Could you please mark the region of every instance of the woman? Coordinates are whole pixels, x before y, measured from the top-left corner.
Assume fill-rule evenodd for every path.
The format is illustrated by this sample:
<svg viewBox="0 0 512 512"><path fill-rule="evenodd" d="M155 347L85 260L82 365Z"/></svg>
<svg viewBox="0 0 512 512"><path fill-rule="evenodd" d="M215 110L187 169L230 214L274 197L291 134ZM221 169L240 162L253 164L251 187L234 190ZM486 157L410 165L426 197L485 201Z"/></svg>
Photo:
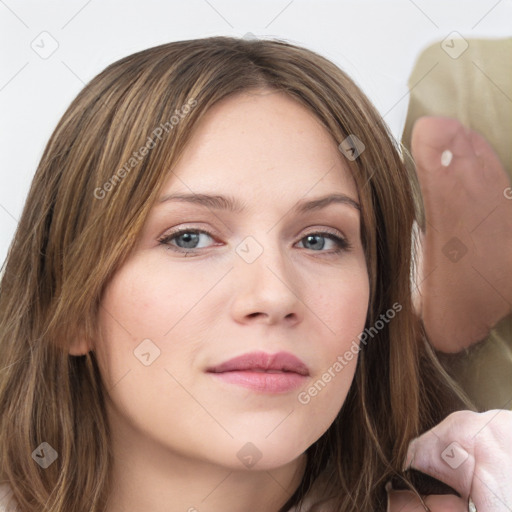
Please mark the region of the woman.
<svg viewBox="0 0 512 512"><path fill-rule="evenodd" d="M0 312L2 365L0 446L2 479L23 511L190 511L386 510L386 482L399 482L411 440L466 404L435 359L414 314L410 297L411 229L415 216L415 185L380 117L352 81L332 63L309 51L280 41L249 41L218 37L171 43L140 52L112 64L85 87L62 118L45 150L8 256L1 285Z"/></svg>

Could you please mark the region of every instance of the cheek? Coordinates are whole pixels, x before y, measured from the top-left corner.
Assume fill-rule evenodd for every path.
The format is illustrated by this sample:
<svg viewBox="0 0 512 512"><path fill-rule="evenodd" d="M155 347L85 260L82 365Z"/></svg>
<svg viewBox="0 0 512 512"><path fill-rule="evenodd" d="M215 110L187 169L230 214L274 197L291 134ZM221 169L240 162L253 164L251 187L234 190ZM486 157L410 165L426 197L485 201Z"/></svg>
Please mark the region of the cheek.
<svg viewBox="0 0 512 512"><path fill-rule="evenodd" d="M334 336L326 336L326 349L331 350L338 350L342 348L347 339L357 335L363 330L367 315L369 304L369 279L364 262L359 261L349 266L336 278L325 279L323 289L319 288L316 294L311 294L311 308L318 318L322 320L329 333Z"/></svg>
<svg viewBox="0 0 512 512"><path fill-rule="evenodd" d="M331 282L323 294L318 294L314 307L326 328L323 332L327 332L317 347L317 351L321 353L321 362L308 384L297 397L299 406L304 408L310 418L315 418L313 423L316 433L326 431L336 417L344 402L352 383L359 355L359 334L363 331L367 315L369 296L369 282L365 267L360 264L340 277L339 281Z"/></svg>
<svg viewBox="0 0 512 512"><path fill-rule="evenodd" d="M102 373L110 378L112 386L128 371L136 371L143 365L141 359L155 359L161 350L161 340L163 333L171 329L176 320L176 309L169 307L169 301L165 296L165 287L157 283L153 274L130 262L117 272L108 285L102 298L98 319L101 337L95 347L98 360ZM144 348L141 354L137 354L138 347Z"/></svg>
<svg viewBox="0 0 512 512"><path fill-rule="evenodd" d="M133 325L139 326L136 331L146 330L148 334L153 331L158 332L160 336L173 327L177 320L182 317L198 297L203 288L197 280L191 279L177 273L171 276L156 269L148 270L146 266L134 264L125 267L116 275L106 291L103 302L104 308L109 311L116 320L126 326Z"/></svg>
<svg viewBox="0 0 512 512"><path fill-rule="evenodd" d="M203 279L198 279L194 276L183 272L167 272L164 265L151 265L151 261L145 262L141 259L136 259L127 264L117 273L109 284L102 299L99 320L104 331L112 339L121 336L134 342L143 338L161 339L175 327L194 307L218 278L214 275L207 276Z"/></svg>
<svg viewBox="0 0 512 512"><path fill-rule="evenodd" d="M152 374L157 368L161 369L168 366L179 372L186 372L175 362L180 361L184 363L188 361L210 326L198 321L198 317L208 300L204 298L220 278L216 271L201 274L201 279L189 272L169 271L168 266L141 255L125 263L109 283L102 298L98 319L100 328L101 337L95 344L95 352L103 375L113 386L129 371L132 376L144 369L145 375ZM151 362L149 368L143 365L149 358ZM177 341L170 345L169 340ZM153 385L148 380L148 386Z"/></svg>

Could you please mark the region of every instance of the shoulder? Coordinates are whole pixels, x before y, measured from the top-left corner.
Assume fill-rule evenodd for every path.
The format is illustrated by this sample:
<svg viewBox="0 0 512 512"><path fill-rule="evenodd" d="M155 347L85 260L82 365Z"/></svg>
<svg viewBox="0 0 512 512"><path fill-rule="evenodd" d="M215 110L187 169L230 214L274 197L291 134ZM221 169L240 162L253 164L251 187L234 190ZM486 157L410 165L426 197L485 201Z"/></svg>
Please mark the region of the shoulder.
<svg viewBox="0 0 512 512"><path fill-rule="evenodd" d="M12 491L10 486L6 483L0 483L0 512L12 512L15 510L14 505L12 498Z"/></svg>

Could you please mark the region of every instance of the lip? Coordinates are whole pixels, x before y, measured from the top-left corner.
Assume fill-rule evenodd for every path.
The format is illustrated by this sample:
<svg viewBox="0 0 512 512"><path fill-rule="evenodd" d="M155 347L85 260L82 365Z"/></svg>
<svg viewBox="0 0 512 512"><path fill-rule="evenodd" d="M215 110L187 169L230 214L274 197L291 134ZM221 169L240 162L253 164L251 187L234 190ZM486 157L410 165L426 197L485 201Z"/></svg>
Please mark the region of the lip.
<svg viewBox="0 0 512 512"><path fill-rule="evenodd" d="M304 362L289 352L280 352L273 354L268 354L264 352L252 352L234 358L213 367L207 369L207 372L216 378L225 382L268 393L278 393L287 392L302 386L309 375L309 369Z"/></svg>

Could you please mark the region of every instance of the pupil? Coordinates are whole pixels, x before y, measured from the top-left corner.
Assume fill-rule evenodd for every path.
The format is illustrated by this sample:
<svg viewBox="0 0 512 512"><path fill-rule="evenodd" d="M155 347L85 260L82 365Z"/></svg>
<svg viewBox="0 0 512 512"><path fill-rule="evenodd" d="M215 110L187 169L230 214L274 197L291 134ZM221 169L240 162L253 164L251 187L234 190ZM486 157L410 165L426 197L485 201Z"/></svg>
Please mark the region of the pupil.
<svg viewBox="0 0 512 512"><path fill-rule="evenodd" d="M178 239L179 241L180 239L185 243L183 244L177 244L181 247L186 248L194 248L195 243L197 243L198 234L196 233L186 233L181 235Z"/></svg>
<svg viewBox="0 0 512 512"><path fill-rule="evenodd" d="M313 248L317 247L321 249L324 247L325 242L318 242L318 238L321 238L317 235L309 235L305 238L307 239L307 243L311 243L313 244Z"/></svg>

